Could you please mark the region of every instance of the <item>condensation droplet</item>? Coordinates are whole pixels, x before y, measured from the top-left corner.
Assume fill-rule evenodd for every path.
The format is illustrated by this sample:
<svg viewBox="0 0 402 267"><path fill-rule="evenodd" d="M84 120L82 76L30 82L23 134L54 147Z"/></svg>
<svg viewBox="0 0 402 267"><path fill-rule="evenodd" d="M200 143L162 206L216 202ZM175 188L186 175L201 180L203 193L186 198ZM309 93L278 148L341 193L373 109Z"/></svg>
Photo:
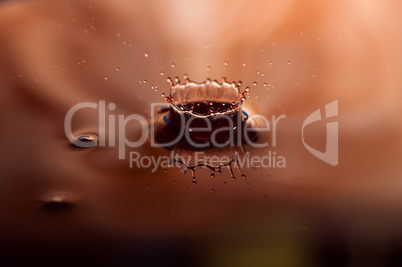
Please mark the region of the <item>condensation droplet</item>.
<svg viewBox="0 0 402 267"><path fill-rule="evenodd" d="M162 72L161 70L160 75L163 76L164 74L163 70Z"/></svg>
<svg viewBox="0 0 402 267"><path fill-rule="evenodd" d="M247 67L245 66L248 64L244 63L242 65L243 67Z"/></svg>
<svg viewBox="0 0 402 267"><path fill-rule="evenodd" d="M230 62L226 61L222 64L226 67L227 67L229 63Z"/></svg>
<svg viewBox="0 0 402 267"><path fill-rule="evenodd" d="M173 62L171 65L171 68L175 68L176 66L175 62L174 64Z"/></svg>
<svg viewBox="0 0 402 267"><path fill-rule="evenodd" d="M118 67L115 69L118 71L120 71L120 68Z"/></svg>
<svg viewBox="0 0 402 267"><path fill-rule="evenodd" d="M148 58L149 56L148 52L147 54L146 52L144 55L145 58Z"/></svg>
<svg viewBox="0 0 402 267"><path fill-rule="evenodd" d="M254 82L253 85L256 86L257 86L257 82Z"/></svg>
<svg viewBox="0 0 402 267"><path fill-rule="evenodd" d="M214 193L215 190L213 189L211 189L211 193Z"/></svg>

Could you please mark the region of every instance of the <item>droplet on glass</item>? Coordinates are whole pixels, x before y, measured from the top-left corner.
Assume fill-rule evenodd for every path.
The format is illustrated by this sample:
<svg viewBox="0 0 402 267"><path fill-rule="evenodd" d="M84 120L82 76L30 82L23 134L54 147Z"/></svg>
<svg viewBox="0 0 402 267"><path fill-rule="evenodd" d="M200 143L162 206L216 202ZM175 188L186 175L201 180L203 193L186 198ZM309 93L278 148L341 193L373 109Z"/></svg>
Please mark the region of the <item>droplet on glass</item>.
<svg viewBox="0 0 402 267"><path fill-rule="evenodd" d="M148 52L147 54L146 52L144 55L145 58L148 58L149 56Z"/></svg>
<svg viewBox="0 0 402 267"><path fill-rule="evenodd" d="M176 66L175 62L174 64L173 62L171 65L171 68L175 68Z"/></svg>
<svg viewBox="0 0 402 267"><path fill-rule="evenodd" d="M164 74L163 70L162 72L161 70L160 75L163 76Z"/></svg>

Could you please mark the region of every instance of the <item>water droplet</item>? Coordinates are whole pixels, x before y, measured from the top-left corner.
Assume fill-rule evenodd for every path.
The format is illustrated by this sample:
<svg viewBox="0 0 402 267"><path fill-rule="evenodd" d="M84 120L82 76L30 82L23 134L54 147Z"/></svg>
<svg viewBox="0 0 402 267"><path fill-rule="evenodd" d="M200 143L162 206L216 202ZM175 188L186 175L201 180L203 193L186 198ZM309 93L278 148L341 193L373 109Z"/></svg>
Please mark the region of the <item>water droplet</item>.
<svg viewBox="0 0 402 267"><path fill-rule="evenodd" d="M267 83L264 83L263 86L266 87L267 85Z"/></svg>
<svg viewBox="0 0 402 267"><path fill-rule="evenodd" d="M241 175L242 179L245 179L246 177L247 176L243 174Z"/></svg>
<svg viewBox="0 0 402 267"><path fill-rule="evenodd" d="M164 74L163 70L162 72L161 70L160 75L163 76Z"/></svg>
<svg viewBox="0 0 402 267"><path fill-rule="evenodd" d="M146 52L144 55L145 58L148 58L149 56L148 52L147 54Z"/></svg>
<svg viewBox="0 0 402 267"><path fill-rule="evenodd" d="M226 61L222 64L226 67L227 67L229 63L230 62Z"/></svg>
<svg viewBox="0 0 402 267"><path fill-rule="evenodd" d="M242 63L242 66L245 67L246 67L247 64L246 63Z"/></svg>
<svg viewBox="0 0 402 267"><path fill-rule="evenodd" d="M108 79L108 77L105 76L104 79L106 82Z"/></svg>
<svg viewBox="0 0 402 267"><path fill-rule="evenodd" d="M228 165L229 172L233 180L237 179L236 178L232 169L232 166L230 165Z"/></svg>
<svg viewBox="0 0 402 267"><path fill-rule="evenodd" d="M174 64L173 62L171 65L171 68L175 68L176 66L175 62Z"/></svg>
<svg viewBox="0 0 402 267"><path fill-rule="evenodd" d="M214 189L211 189L211 193L214 193Z"/></svg>
<svg viewBox="0 0 402 267"><path fill-rule="evenodd" d="M148 82L144 79L143 82L144 83Z"/></svg>
<svg viewBox="0 0 402 267"><path fill-rule="evenodd" d="M43 205L43 208L50 211L63 211L68 209L72 207L72 204L68 202L66 196L57 194L50 197L49 198Z"/></svg>
<svg viewBox="0 0 402 267"><path fill-rule="evenodd" d="M288 61L288 64L291 64L291 61Z"/></svg>
<svg viewBox="0 0 402 267"><path fill-rule="evenodd" d="M118 71L120 71L120 68L118 67L115 69Z"/></svg>
<svg viewBox="0 0 402 267"><path fill-rule="evenodd" d="M165 93L162 93L161 96L164 97L165 97Z"/></svg>
<svg viewBox="0 0 402 267"><path fill-rule="evenodd" d="M79 135L73 143L74 146L81 148L89 148L97 145L98 137L94 135L90 134L86 134L88 135Z"/></svg>
<svg viewBox="0 0 402 267"><path fill-rule="evenodd" d="M273 64L271 60L269 63L269 65L272 65Z"/></svg>
<svg viewBox="0 0 402 267"><path fill-rule="evenodd" d="M240 197L243 198L245 196L242 194L240 194Z"/></svg>
<svg viewBox="0 0 402 267"><path fill-rule="evenodd" d="M206 69L207 71L208 73L211 69L210 65L209 67L208 65Z"/></svg>
<svg viewBox="0 0 402 267"><path fill-rule="evenodd" d="M253 85L256 86L257 86L257 82L254 82Z"/></svg>

